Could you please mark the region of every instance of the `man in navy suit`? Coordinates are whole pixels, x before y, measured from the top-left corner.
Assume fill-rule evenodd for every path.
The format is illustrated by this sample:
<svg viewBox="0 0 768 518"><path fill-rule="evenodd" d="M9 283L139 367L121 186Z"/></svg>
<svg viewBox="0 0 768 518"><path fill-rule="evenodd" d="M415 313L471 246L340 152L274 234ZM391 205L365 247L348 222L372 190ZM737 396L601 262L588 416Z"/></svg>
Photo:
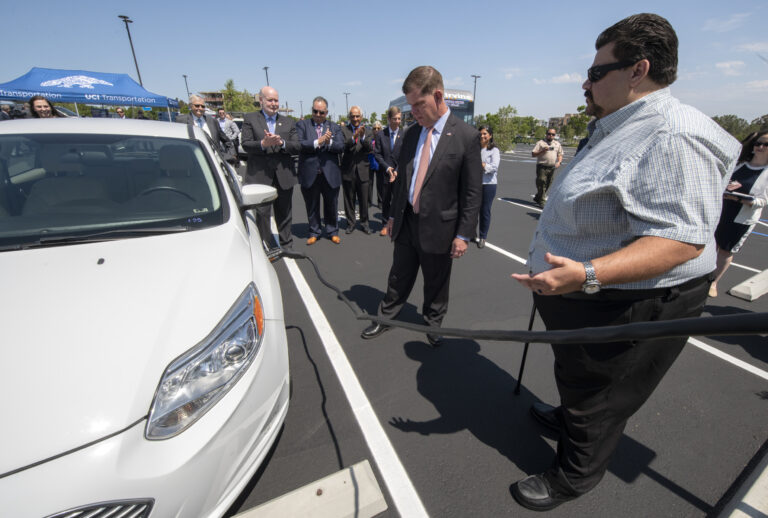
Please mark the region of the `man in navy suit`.
<svg viewBox="0 0 768 518"><path fill-rule="evenodd" d="M394 243L393 260L388 279L387 291L379 306L379 314L385 318L395 318L409 297L420 269L424 280L422 318L434 330L426 335L432 347L439 346L443 338L437 333L448 308L449 286L453 260L461 258L467 251L468 241L474 238L482 199L482 167L479 132L450 113L444 99L444 84L441 74L431 66L421 66L411 71L404 82L402 90L418 124L409 126L403 138L394 176L391 212L386 227ZM362 338L371 340L391 328L385 324L374 323L362 332Z"/></svg>
<svg viewBox="0 0 768 518"><path fill-rule="evenodd" d="M334 244L339 244L338 227L338 197L341 184L341 171L339 167L339 156L344 150L345 139L339 126L331 121L326 120L328 112L328 102L322 97L317 96L313 101L312 118L300 120L296 125L297 136L300 147L299 160L299 180L306 207L309 224L309 237L306 245L313 245L324 232ZM321 225L320 212L320 202L321 196L323 201L323 210L324 230Z"/></svg>
<svg viewBox="0 0 768 518"><path fill-rule="evenodd" d="M383 228L380 233L383 237L388 235L387 224L390 210L392 194L391 184L394 180L394 172L397 168L397 157L400 151L403 131L400 129L401 111L399 107L393 106L387 111L388 126L376 135L374 150L376 160L379 164L380 170L384 172L384 179L380 193L382 201L381 203Z"/></svg>
<svg viewBox="0 0 768 518"><path fill-rule="evenodd" d="M345 140L345 148L341 164L345 212L347 221L346 233L350 233L354 230L356 222L355 215L355 198L359 205L359 220L364 233L372 234L369 224L369 208L368 189L370 178L370 163L367 155L372 151L373 133L362 124L362 112L358 106L353 106L349 112L349 124L342 126Z"/></svg>
<svg viewBox="0 0 768 518"><path fill-rule="evenodd" d="M262 111L245 114L241 136L243 149L248 153L247 171L244 180L245 185L254 183L274 186L277 190L278 196L274 203L274 214L281 248L290 248L292 244L291 224L292 220L292 204L293 188L297 182L296 173L293 156L299 153L299 146L294 119L279 115L279 93L273 88L265 86L259 94ZM269 224L272 209L272 205L263 205L256 208L257 225L263 239L271 249L276 246Z"/></svg>

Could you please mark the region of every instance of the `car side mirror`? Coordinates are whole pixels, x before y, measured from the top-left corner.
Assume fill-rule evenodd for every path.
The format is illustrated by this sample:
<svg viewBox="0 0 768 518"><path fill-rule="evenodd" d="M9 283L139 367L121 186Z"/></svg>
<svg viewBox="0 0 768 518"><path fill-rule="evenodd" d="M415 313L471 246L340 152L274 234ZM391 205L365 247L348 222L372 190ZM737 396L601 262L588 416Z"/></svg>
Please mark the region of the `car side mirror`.
<svg viewBox="0 0 768 518"><path fill-rule="evenodd" d="M259 205L273 201L277 198L277 191L274 187L261 184L247 184L242 187L241 192L241 200L239 206L241 210L249 210L254 208Z"/></svg>

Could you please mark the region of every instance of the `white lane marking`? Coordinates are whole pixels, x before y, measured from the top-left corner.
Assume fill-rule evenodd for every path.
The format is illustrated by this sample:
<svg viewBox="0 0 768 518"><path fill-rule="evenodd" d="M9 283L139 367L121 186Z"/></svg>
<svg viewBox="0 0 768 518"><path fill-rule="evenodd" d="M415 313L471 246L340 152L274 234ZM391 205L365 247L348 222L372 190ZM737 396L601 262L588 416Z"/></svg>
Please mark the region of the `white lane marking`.
<svg viewBox="0 0 768 518"><path fill-rule="evenodd" d="M743 369L768 381L768 373L749 364L741 360L721 351L694 338L689 338L688 342L697 347L717 357Z"/></svg>
<svg viewBox="0 0 768 518"><path fill-rule="evenodd" d="M521 207L529 210L533 210L538 212L542 212L541 208L533 206L529 204L515 202L507 199L501 198L497 198L497 200L513 205ZM737 263L733 262L732 261L731 266L737 267L754 273L759 273L763 271L758 269ZM497 251L503 253L500 248L492 247ZM493 247L487 241L485 246Z"/></svg>
<svg viewBox="0 0 768 518"><path fill-rule="evenodd" d="M320 307L300 270L293 259L284 258L286 265L316 329L349 402L353 412L396 507L402 517L428 517L427 512L396 452L383 429L359 381L332 328Z"/></svg>
<svg viewBox="0 0 768 518"><path fill-rule="evenodd" d="M527 261L525 258L520 257L494 245L486 241L485 246L520 263L525 265Z"/></svg>

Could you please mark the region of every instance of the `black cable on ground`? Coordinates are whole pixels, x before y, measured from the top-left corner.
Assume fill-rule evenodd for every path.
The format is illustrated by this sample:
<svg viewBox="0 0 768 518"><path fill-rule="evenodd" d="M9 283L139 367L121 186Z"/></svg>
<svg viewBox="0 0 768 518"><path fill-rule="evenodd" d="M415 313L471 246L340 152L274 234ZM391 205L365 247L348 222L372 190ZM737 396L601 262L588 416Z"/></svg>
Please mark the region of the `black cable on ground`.
<svg viewBox="0 0 768 518"><path fill-rule="evenodd" d="M747 314L690 318L663 321L635 323L613 326L584 328L573 330L546 331L502 330L482 330L447 328L439 328L439 335L483 340L512 341L527 343L565 344L574 343L594 343L649 339L667 337L753 335L768 334L768 313L751 313ZM291 251L283 251L281 256L294 259L305 259L309 261L321 283L335 292L354 314L357 320L376 322L384 325L406 329L421 333L435 333L435 328L429 326L371 316L361 310L350 301L341 290L324 279L312 258L302 253Z"/></svg>

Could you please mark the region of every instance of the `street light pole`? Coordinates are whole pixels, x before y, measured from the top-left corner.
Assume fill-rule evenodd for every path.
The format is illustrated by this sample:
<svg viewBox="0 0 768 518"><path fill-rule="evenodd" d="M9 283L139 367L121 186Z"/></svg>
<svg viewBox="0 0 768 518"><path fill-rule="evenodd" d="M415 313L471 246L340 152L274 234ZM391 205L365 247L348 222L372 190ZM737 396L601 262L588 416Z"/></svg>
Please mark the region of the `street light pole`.
<svg viewBox="0 0 768 518"><path fill-rule="evenodd" d="M265 71L266 79L267 86L269 86L269 82L268 71L269 66L264 66L263 69Z"/></svg>
<svg viewBox="0 0 768 518"><path fill-rule="evenodd" d="M344 92L345 97L346 109L346 113L349 114L348 99L349 94L350 96L350 92Z"/></svg>
<svg viewBox="0 0 768 518"><path fill-rule="evenodd" d="M303 100L301 100L299 101L300 105L300 118L303 119Z"/></svg>
<svg viewBox="0 0 768 518"><path fill-rule="evenodd" d="M479 75L472 75L470 76L474 78L473 100L473 103L476 103L476 87L477 79L482 77Z"/></svg>
<svg viewBox="0 0 768 518"><path fill-rule="evenodd" d="M190 95L189 88L188 90L187 76L188 75L184 74L183 75L185 82L185 86L187 95L187 99L189 99Z"/></svg>
<svg viewBox="0 0 768 518"><path fill-rule="evenodd" d="M118 15L118 18L122 19L125 24L126 30L128 34L129 41L131 48L135 64L140 85L143 87L143 84L140 73L135 52L132 41L131 35L128 24L133 22L128 16L124 15Z"/></svg>

